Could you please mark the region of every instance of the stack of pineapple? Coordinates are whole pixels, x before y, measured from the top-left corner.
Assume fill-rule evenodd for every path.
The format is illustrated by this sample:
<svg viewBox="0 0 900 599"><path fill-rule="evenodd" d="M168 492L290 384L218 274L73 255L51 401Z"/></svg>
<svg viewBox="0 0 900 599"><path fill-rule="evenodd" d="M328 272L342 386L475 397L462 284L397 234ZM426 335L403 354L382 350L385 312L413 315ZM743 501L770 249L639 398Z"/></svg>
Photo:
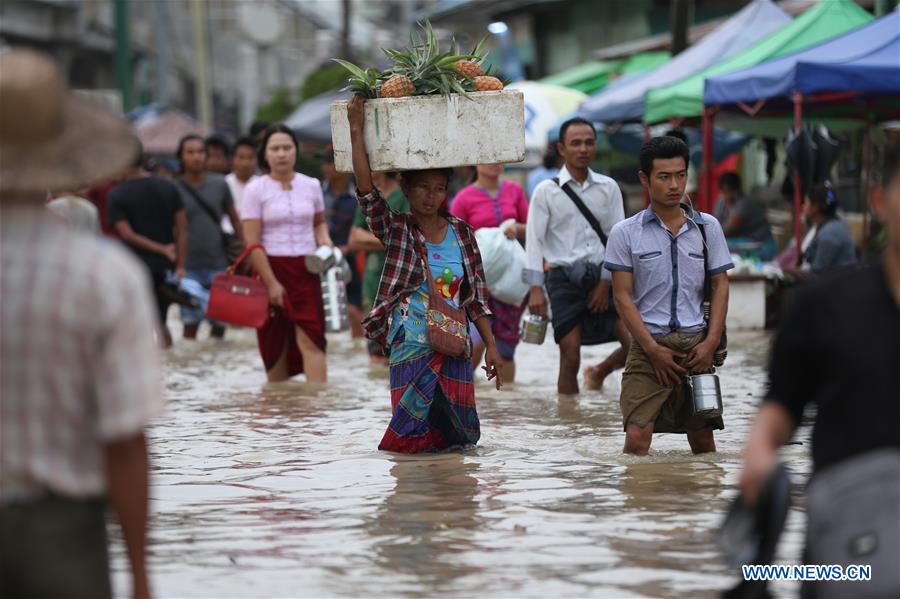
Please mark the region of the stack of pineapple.
<svg viewBox="0 0 900 599"><path fill-rule="evenodd" d="M452 52L440 53L437 41L430 23L423 24L424 37L413 35L410 45L402 50L383 49L386 56L394 62L393 66L384 71L373 68L363 69L351 63L338 59L334 59L350 72L349 85L343 89L370 98L395 98L419 95L446 95L457 93L466 96L469 92L498 91L504 89L504 83L481 67L487 55L482 50L484 39L468 54L460 54L455 46Z"/></svg>

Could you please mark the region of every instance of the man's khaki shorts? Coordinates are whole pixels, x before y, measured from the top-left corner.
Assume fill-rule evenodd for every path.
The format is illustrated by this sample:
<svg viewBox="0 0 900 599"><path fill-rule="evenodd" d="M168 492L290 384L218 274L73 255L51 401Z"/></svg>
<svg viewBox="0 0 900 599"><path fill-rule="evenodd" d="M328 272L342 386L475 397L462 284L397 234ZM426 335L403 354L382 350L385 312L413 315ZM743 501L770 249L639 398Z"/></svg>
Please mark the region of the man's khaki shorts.
<svg viewBox="0 0 900 599"><path fill-rule="evenodd" d="M630 425L641 427L654 422L654 432L675 433L684 433L707 429L725 429L721 416L713 417L698 417L693 414L691 403L686 396L684 383L676 386L663 386L658 382L650 359L638 343L632 340L623 375L620 399L624 431ZM676 351L686 353L704 339L705 332L691 335L675 332L657 339L658 343Z"/></svg>

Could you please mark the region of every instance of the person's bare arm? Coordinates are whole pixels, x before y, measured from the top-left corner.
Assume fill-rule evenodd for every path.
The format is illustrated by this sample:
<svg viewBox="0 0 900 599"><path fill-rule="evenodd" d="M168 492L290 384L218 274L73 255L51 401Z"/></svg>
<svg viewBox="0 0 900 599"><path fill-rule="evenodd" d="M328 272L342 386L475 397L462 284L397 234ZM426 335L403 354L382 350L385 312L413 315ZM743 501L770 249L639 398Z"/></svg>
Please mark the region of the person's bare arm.
<svg viewBox="0 0 900 599"><path fill-rule="evenodd" d="M617 312L631 335L649 357L654 368L658 382L662 385L680 384L680 375L687 371L673 361L675 357L683 358L684 354L677 353L670 349L657 343L644 324L639 311L633 300L633 276L631 272L617 270L612 272L613 297Z"/></svg>
<svg viewBox="0 0 900 599"><path fill-rule="evenodd" d="M188 245L188 231L186 214L183 209L176 212L173 235L175 240L175 274L179 277L184 277Z"/></svg>
<svg viewBox="0 0 900 599"><path fill-rule="evenodd" d="M515 222L510 224L503 228L503 232L506 237L510 239L516 239L524 242L526 235L526 224Z"/></svg>
<svg viewBox="0 0 900 599"><path fill-rule="evenodd" d="M354 226L351 230L348 242L348 248L352 251L384 251L384 246L373 233L363 228Z"/></svg>
<svg viewBox="0 0 900 599"><path fill-rule="evenodd" d="M103 445L105 459L109 502L120 523L132 571L133 595L136 599L150 596L146 565L146 543L148 510L149 462L145 437L142 433L132 438L107 443Z"/></svg>
<svg viewBox="0 0 900 599"><path fill-rule="evenodd" d="M778 449L789 441L795 426L790 413L779 403L768 401L762 403L749 433L743 452L743 466L739 482L742 495L748 504L753 505L757 498L763 481L775 464Z"/></svg>
<svg viewBox="0 0 900 599"><path fill-rule="evenodd" d="M516 233L516 239L524 243L526 236L526 224L522 223L516 223L515 231Z"/></svg>
<svg viewBox="0 0 900 599"><path fill-rule="evenodd" d="M687 360L685 365L690 369L696 372L709 372L712 367L712 361L714 353L719 344L721 336L724 330L728 304L729 285L727 273L723 272L711 277L711 295L709 327L706 338L689 351Z"/></svg>
<svg viewBox="0 0 900 599"><path fill-rule="evenodd" d="M255 248L248 256L251 265L266 286L268 292L270 305L282 307L285 290L275 276L265 252L259 248ZM260 219L249 219L243 221L243 230L247 247L261 243L261 231L262 225Z"/></svg>
<svg viewBox="0 0 900 599"><path fill-rule="evenodd" d="M319 212L314 215L314 233L317 246L325 246L334 247L334 244L330 236L325 218L324 212Z"/></svg>
<svg viewBox="0 0 900 599"><path fill-rule="evenodd" d="M496 347L495 339L492 331L489 317L483 316L475 321L475 325L485 345L485 354L484 358L485 364L482 368L485 372L488 380L495 379L495 385L498 390L503 386L503 377L502 372L503 362Z"/></svg>
<svg viewBox="0 0 900 599"><path fill-rule="evenodd" d="M371 175L371 171L367 154L364 136L365 108L365 97L355 94L348 104L348 118L351 136L352 161L358 195L365 195L371 192L374 186Z"/></svg>
<svg viewBox="0 0 900 599"><path fill-rule="evenodd" d="M240 240L246 242L243 231L242 222L236 210L235 205L232 203L227 206L226 211L236 235Z"/></svg>
<svg viewBox="0 0 900 599"><path fill-rule="evenodd" d="M175 247L170 244L162 244L154 241L134 231L126 220L118 220L113 225L114 229L123 242L129 245L139 249L160 254L168 258L170 261L175 262Z"/></svg>

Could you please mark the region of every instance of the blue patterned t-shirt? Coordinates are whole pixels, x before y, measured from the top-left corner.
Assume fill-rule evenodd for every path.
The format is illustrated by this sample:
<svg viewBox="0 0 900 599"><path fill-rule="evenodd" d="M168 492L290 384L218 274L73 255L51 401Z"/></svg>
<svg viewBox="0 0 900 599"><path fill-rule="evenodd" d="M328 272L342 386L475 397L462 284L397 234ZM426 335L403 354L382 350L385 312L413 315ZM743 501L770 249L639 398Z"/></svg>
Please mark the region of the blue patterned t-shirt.
<svg viewBox="0 0 900 599"><path fill-rule="evenodd" d="M464 276L462 253L456 236L452 227L448 226L444 240L439 244L426 243L429 265L437 287L452 306L458 307L458 291ZM414 292L402 300L393 310L391 327L387 337L389 344L393 342L399 331L404 330L404 343L428 346L426 323L426 315L429 299L429 286L427 280L423 280L422 285Z"/></svg>

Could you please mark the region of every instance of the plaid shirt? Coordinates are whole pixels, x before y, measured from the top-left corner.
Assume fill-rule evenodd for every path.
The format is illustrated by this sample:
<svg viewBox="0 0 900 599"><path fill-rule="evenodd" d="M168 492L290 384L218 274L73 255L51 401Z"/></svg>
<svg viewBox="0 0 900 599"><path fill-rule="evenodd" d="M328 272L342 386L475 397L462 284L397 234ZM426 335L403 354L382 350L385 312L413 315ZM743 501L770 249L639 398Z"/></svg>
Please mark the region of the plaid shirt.
<svg viewBox="0 0 900 599"><path fill-rule="evenodd" d="M372 192L363 196L356 195L371 232L381 241L385 248L386 260L372 312L362 321L368 337L385 346L391 314L398 304L422 285L425 277L422 258L416 248L416 235L424 245L424 235L410 214L393 212L378 189L374 187ZM442 213L460 240L465 276L460 292L460 307L464 309L471 322L491 314L488 308L488 293L480 253L472 230L465 222L446 213Z"/></svg>
<svg viewBox="0 0 900 599"><path fill-rule="evenodd" d="M0 211L0 381L0 504L32 499L51 492L70 498L94 498L103 496L107 487L102 444L136 436L163 407L158 350L152 337L157 321L144 266L116 243L81 234L52 216L41 207L3 207Z"/></svg>

